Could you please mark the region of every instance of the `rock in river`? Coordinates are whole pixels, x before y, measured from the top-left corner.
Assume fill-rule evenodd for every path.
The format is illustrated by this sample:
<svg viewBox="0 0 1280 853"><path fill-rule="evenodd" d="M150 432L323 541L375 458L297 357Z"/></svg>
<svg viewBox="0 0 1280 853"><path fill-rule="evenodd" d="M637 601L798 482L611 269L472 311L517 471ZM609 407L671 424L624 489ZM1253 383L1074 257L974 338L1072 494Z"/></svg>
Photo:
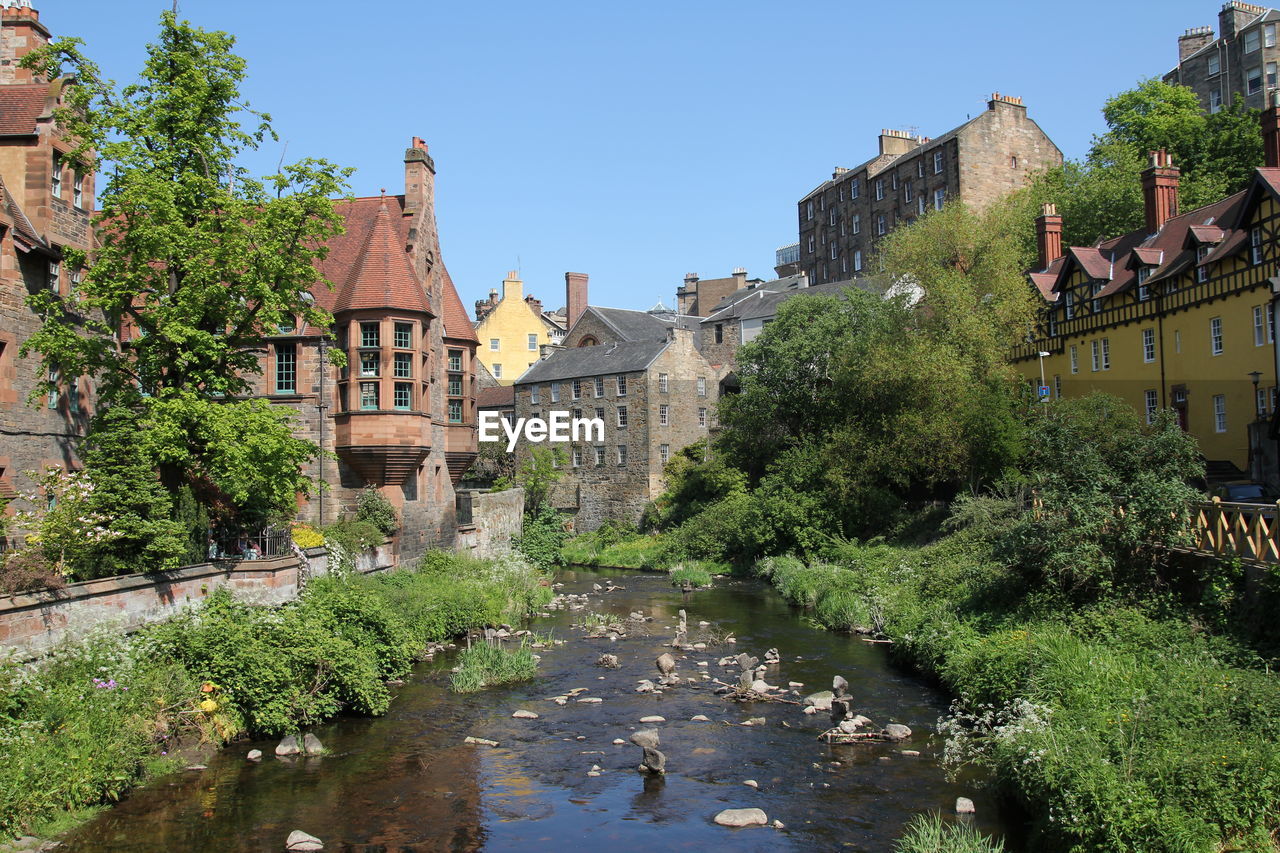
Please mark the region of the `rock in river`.
<svg viewBox="0 0 1280 853"><path fill-rule="evenodd" d="M298 754L302 751L297 741L297 737L293 735L289 735L282 739L276 747L274 752L278 756L285 756Z"/></svg>
<svg viewBox="0 0 1280 853"><path fill-rule="evenodd" d="M516 711L512 714L512 717L518 719L537 719L540 717L537 713L530 711L521 709Z"/></svg>
<svg viewBox="0 0 1280 853"><path fill-rule="evenodd" d="M834 694L830 691L820 691L805 697L804 703L819 710L830 710Z"/></svg>
<svg viewBox="0 0 1280 853"><path fill-rule="evenodd" d="M323 754L324 748L320 740L314 734L308 733L304 735L303 744L303 751L308 755L318 755Z"/></svg>
<svg viewBox="0 0 1280 853"><path fill-rule="evenodd" d="M643 716L639 722L646 724L653 724L666 722L665 718L659 715Z"/></svg>
<svg viewBox="0 0 1280 853"><path fill-rule="evenodd" d="M668 675L674 671L676 667L676 663L673 657L668 653L664 653L656 659L655 663L659 671L664 675Z"/></svg>
<svg viewBox="0 0 1280 853"><path fill-rule="evenodd" d="M286 850L292 853L300 853L303 851L319 851L323 849L323 842L317 838L299 830L295 830L291 832L286 841Z"/></svg>
<svg viewBox="0 0 1280 853"><path fill-rule="evenodd" d="M261 761L263 753L257 749L253 749L248 752L246 756L247 760L256 762Z"/></svg>
<svg viewBox="0 0 1280 853"><path fill-rule="evenodd" d="M897 742L904 741L910 738L912 734L912 730L907 726L899 724L887 724L883 731L883 735L889 740Z"/></svg>
<svg viewBox="0 0 1280 853"><path fill-rule="evenodd" d="M632 743L643 748L656 748L660 742L660 737L658 732L654 730L640 730L633 733L630 737Z"/></svg>
<svg viewBox="0 0 1280 853"><path fill-rule="evenodd" d="M971 799L964 797L957 797L955 805L955 810L957 814L973 814L977 811L975 805Z"/></svg>
<svg viewBox="0 0 1280 853"><path fill-rule="evenodd" d="M716 823L723 826L736 827L763 826L768 824L768 818L763 810L756 808L745 808L741 809L726 809L717 814L714 819Z"/></svg>

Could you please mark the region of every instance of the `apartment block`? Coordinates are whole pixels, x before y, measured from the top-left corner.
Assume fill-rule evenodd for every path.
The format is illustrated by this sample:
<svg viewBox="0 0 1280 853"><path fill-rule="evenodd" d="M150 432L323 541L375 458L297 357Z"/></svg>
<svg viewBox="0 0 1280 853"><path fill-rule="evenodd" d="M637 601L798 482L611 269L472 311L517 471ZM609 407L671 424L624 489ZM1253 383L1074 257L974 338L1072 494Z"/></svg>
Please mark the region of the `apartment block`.
<svg viewBox="0 0 1280 853"><path fill-rule="evenodd" d="M1231 0L1222 6L1218 15L1218 29L1216 35L1212 26L1200 26L1187 29L1178 39L1178 64L1161 78L1166 82L1189 87L1197 93L1205 112L1215 113L1233 101L1236 95L1243 97L1246 108L1260 109L1267 105L1267 93L1277 88L1277 68L1280 63L1280 49L1277 45L1277 26L1280 22L1280 10Z"/></svg>

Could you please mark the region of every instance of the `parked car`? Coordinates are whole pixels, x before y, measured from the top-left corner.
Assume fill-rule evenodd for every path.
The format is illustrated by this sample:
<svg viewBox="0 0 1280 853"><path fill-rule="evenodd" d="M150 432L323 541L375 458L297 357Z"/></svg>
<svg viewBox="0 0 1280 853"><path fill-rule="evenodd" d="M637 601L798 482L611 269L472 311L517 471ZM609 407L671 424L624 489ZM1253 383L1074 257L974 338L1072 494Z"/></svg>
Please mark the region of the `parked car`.
<svg viewBox="0 0 1280 853"><path fill-rule="evenodd" d="M1215 486L1210 496L1216 497L1223 501L1241 503L1275 503L1276 497L1267 493L1262 485L1254 482L1244 481L1240 482L1224 483Z"/></svg>

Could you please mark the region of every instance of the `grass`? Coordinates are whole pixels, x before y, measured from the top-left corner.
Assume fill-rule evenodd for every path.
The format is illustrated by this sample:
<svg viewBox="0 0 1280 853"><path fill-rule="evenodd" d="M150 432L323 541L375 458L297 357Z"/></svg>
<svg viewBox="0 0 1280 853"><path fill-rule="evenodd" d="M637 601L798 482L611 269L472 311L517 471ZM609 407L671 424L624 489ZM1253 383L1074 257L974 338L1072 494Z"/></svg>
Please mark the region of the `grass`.
<svg viewBox="0 0 1280 853"><path fill-rule="evenodd" d="M460 693L471 693L490 687L531 678L536 675L537 664L532 651L525 642L517 648L508 650L495 643L481 642L463 651L459 657L460 669L453 673L451 680L453 691Z"/></svg>
<svg viewBox="0 0 1280 853"><path fill-rule="evenodd" d="M895 844L894 853L1003 853L1004 847L1003 842L989 838L969 824L947 823L939 814L918 815L909 822L905 833Z"/></svg>
<svg viewBox="0 0 1280 853"><path fill-rule="evenodd" d="M699 561L685 561L672 567L669 571L670 583L677 587L690 586L694 588L703 588L712 586L712 574L717 564Z"/></svg>
<svg viewBox="0 0 1280 853"><path fill-rule="evenodd" d="M562 556L567 564L576 565L643 569L664 569L673 561L667 556L666 541L662 535L653 536L634 533L621 533L611 528L606 528L599 531L582 534L566 542L562 549Z"/></svg>

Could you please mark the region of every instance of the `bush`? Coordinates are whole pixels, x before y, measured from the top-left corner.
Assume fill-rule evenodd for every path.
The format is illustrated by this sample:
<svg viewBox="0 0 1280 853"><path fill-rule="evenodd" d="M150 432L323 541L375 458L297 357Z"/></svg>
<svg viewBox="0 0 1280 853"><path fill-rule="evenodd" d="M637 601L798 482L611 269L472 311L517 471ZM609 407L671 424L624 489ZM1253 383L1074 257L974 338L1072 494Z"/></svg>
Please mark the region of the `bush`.
<svg viewBox="0 0 1280 853"><path fill-rule="evenodd" d="M562 515L544 501L534 510L525 514L522 534L514 543L517 550L527 559L539 568L549 570L563 563L561 550L567 538Z"/></svg>
<svg viewBox="0 0 1280 853"><path fill-rule="evenodd" d="M10 594L45 589L57 590L65 586L65 578L53 567L38 548L26 548L12 553L0 560L0 594Z"/></svg>
<svg viewBox="0 0 1280 853"><path fill-rule="evenodd" d="M459 656L459 669L451 675L452 690L461 693L475 692L489 687L531 678L536 675L537 663L529 646L523 643L517 649L507 650L498 645L482 642L463 651Z"/></svg>
<svg viewBox="0 0 1280 853"><path fill-rule="evenodd" d="M294 544L303 550L323 546L325 542L325 535L311 525L305 524L294 524L291 529L291 537Z"/></svg>
<svg viewBox="0 0 1280 853"><path fill-rule="evenodd" d="M399 529L400 523L396 510L383 494L376 487L368 486L360 492L357 500L356 521L368 523L380 531L384 538L392 535Z"/></svg>
<svg viewBox="0 0 1280 853"><path fill-rule="evenodd" d="M895 853L1002 853L1004 848L1003 842L991 839L983 835L974 827L968 824L946 822L939 814L916 815L908 824L905 833L896 843L894 849Z"/></svg>

